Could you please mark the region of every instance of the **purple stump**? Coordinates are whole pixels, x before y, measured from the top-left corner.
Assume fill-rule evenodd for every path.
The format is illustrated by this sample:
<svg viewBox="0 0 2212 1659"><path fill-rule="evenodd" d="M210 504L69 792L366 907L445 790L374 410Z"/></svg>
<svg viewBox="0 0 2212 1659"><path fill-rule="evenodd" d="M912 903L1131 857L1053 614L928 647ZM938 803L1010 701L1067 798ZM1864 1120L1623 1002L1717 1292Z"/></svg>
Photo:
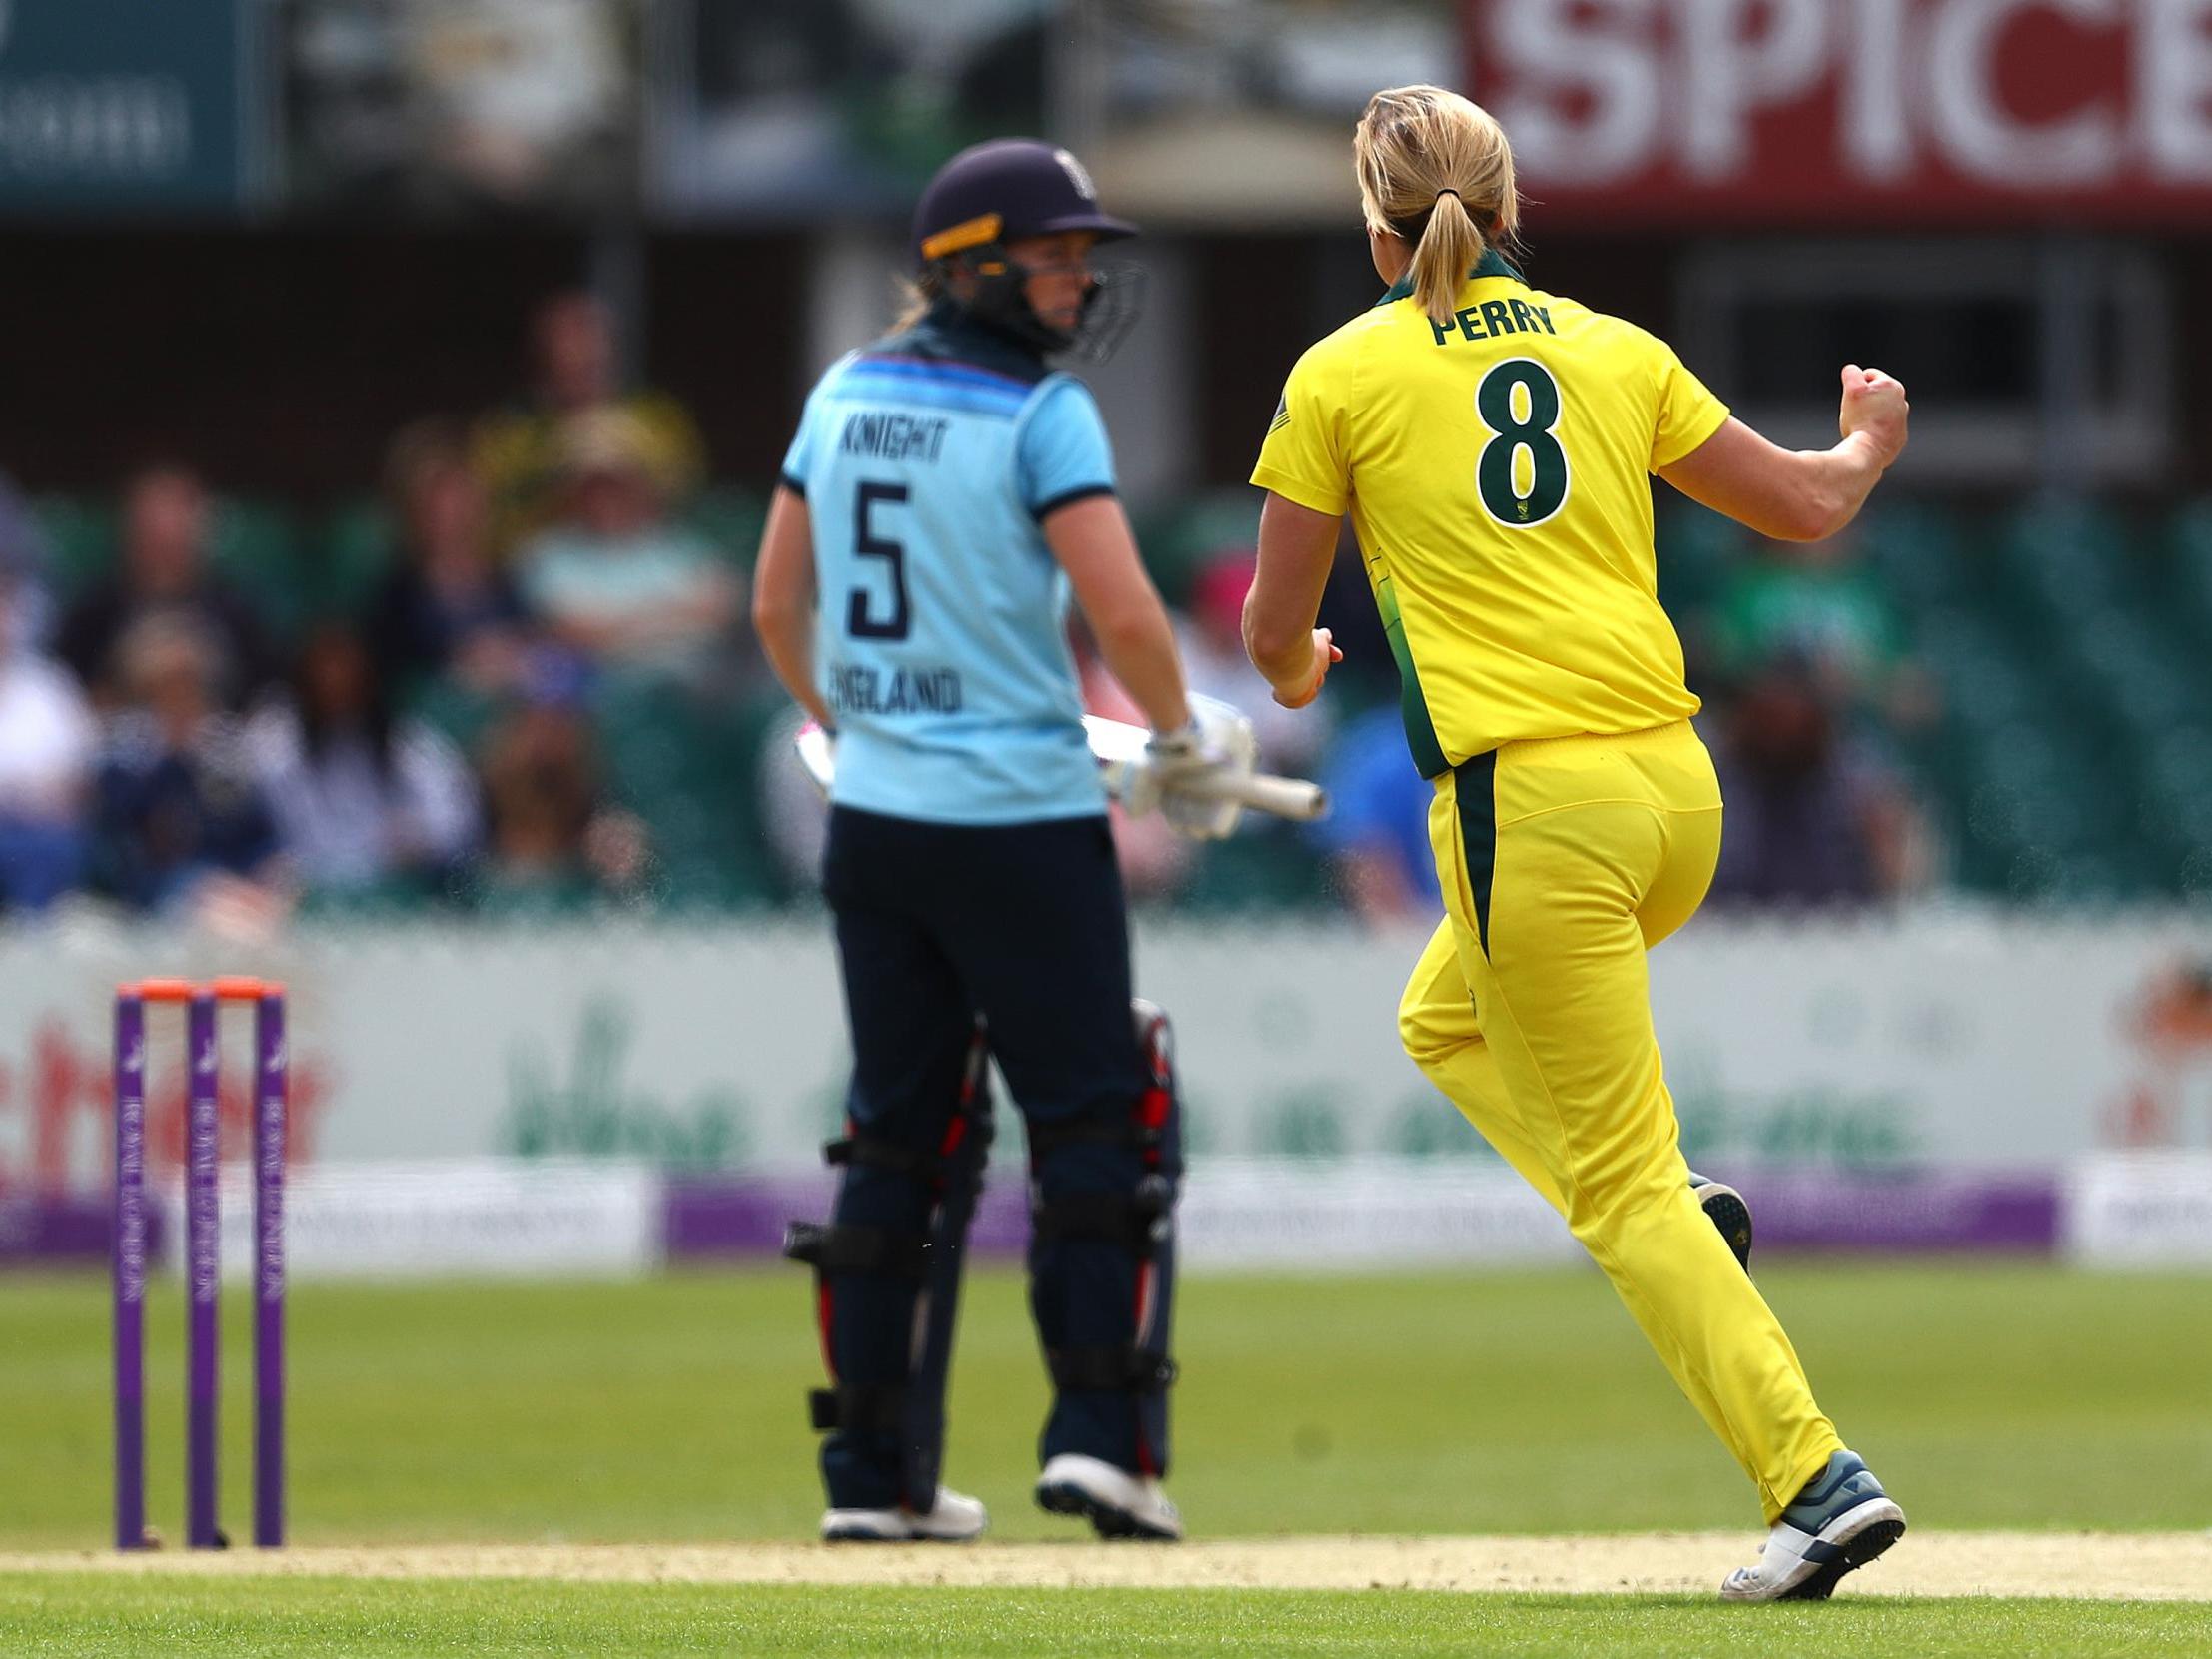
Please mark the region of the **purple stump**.
<svg viewBox="0 0 2212 1659"><path fill-rule="evenodd" d="M145 1517L144 1372L143 1347L146 1254L144 1078L146 1053L143 999L133 990L118 991L115 1014L115 1181L112 1252L115 1473L115 1535L118 1550L147 1548Z"/></svg>
<svg viewBox="0 0 2212 1659"><path fill-rule="evenodd" d="M187 1545L211 1549L223 1545L217 1518L218 1386L219 1372L218 1325L219 1254L218 1206L219 1062L216 997L203 989L190 996L187 1019L188 1095L186 1199L186 1267L188 1294L187 1425Z"/></svg>
<svg viewBox="0 0 2212 1659"><path fill-rule="evenodd" d="M265 989L256 1005L257 1084L254 1143L255 1189L254 1213L256 1339L256 1411L254 1541L261 1548L282 1546L285 1527L284 1176L287 1147L288 1064L284 998L280 990Z"/></svg>

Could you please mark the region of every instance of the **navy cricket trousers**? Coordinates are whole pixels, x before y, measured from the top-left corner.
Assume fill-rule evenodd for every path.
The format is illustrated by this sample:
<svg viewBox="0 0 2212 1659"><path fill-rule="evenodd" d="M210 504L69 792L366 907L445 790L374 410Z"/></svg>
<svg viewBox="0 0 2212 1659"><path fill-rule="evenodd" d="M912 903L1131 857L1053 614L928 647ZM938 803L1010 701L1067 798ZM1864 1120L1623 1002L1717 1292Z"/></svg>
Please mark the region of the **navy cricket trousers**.
<svg viewBox="0 0 2212 1659"><path fill-rule="evenodd" d="M994 826L939 825L838 807L831 812L823 888L833 914L855 1064L847 1108L853 1131L923 1155L938 1151L961 1089L976 1014L985 1017L989 1047L1028 1126L1128 1118L1151 1076L1134 1030L1126 905L1105 816ZM1092 1238L1057 1238L1031 1244L1029 1300L1044 1348L1129 1346L1137 1329L1138 1258L1122 1242ZM837 1377L848 1384L897 1384L907 1377L915 1285L888 1274L839 1273L832 1287L824 1336ZM1040 1457L1082 1452L1128 1469L1165 1470L1165 1395L1102 1390L1057 1393L1041 1437ZM834 1507L887 1507L899 1501L897 1444L887 1436L839 1429L824 1442L821 1464ZM844 1171L833 1215L837 1224L918 1231L929 1213L929 1190L904 1173L854 1164ZM1130 1195L1143 1175L1132 1146L1061 1144L1033 1172L1041 1201L1081 1194Z"/></svg>

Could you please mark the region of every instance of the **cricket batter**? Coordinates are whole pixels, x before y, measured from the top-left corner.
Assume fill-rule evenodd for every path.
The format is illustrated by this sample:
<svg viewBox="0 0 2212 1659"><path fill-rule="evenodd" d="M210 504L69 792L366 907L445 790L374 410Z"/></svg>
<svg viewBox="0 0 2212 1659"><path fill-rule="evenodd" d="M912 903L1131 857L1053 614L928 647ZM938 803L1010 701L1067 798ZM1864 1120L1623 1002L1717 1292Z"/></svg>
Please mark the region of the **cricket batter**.
<svg viewBox="0 0 2212 1659"><path fill-rule="evenodd" d="M832 910L855 1061L832 1226L802 1230L790 1252L816 1266L831 1388L813 1397L832 1540L966 1539L985 1527L984 1506L937 1483L956 1264L981 1163L980 1041L997 1060L1027 1124L1032 1197L1031 1303L1054 1386L1035 1497L1049 1511L1085 1515L1102 1535L1177 1538L1182 1522L1160 1488L1169 1460L1167 1398L1180 1132L1163 1016L1133 1000L1125 905L1065 626L1071 592L1111 668L1154 728L1143 779L1162 795L1222 764L1223 735L1194 718L1169 622L1118 501L1109 443L1093 396L1047 357L1101 352L1131 313L1091 251L1134 230L1103 212L1087 173L1069 152L1029 140L997 140L962 152L935 176L914 215L917 301L892 335L834 364L812 392L771 505L756 575L754 622L781 683L837 741L823 890Z"/></svg>
<svg viewBox="0 0 2212 1659"><path fill-rule="evenodd" d="M1383 301L1307 350L1292 371L1251 480L1268 492L1244 630L1251 658L1286 705L1313 700L1338 652L1314 622L1343 514L1349 510L1402 682L1402 714L1414 762L1436 787L1429 828L1448 910L1405 988L1399 1023L1407 1051L1493 1146L1566 1218L1688 1397L1756 1485L1770 1533L1760 1561L1722 1584L1728 1599L1819 1598L1902 1535L1904 1515L1818 1407L1790 1341L1693 1195L1650 1014L1646 953L1694 914L1714 871L1723 815L1713 765L1695 733L1678 638L1657 599L1650 473L1771 538L1818 540L1848 524L1907 439L1905 389L1878 370L1843 369L1839 442L1826 451L1784 452L1732 417L1665 345L1641 329L1529 286L1506 256L1519 219L1511 149L1496 120L1456 93L1415 85L1376 94L1355 131L1355 167Z"/></svg>

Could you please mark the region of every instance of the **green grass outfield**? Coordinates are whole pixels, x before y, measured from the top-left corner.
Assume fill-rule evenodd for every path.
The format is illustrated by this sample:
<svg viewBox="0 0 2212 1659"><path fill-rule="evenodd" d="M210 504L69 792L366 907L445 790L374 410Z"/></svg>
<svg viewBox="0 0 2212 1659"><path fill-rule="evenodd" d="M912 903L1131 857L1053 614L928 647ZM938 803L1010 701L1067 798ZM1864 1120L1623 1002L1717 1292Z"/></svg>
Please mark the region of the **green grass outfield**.
<svg viewBox="0 0 2212 1659"><path fill-rule="evenodd" d="M798 1589L780 1586L179 1579L0 1572L0 1653L589 1653L1771 1652L1827 1645L1837 1651L2076 1654L2212 1652L2212 1610L2201 1604L1841 1600L1824 1609L1726 1609L1698 1600L1225 1590ZM642 1284L297 1285L291 1298L293 1539L324 1546L431 1541L714 1541L808 1537L820 1509L801 1394L819 1380L807 1276L794 1268L682 1274ZM1747 1560L1758 1524L1748 1488L1659 1369L1602 1279L1572 1271L1313 1279L1219 1277L1187 1283L1180 1311L1177 1495L1196 1536L1742 1530ZM2212 1375L2204 1277L2090 1276L2039 1266L1773 1264L1760 1272L1830 1412L1906 1504L1916 1529L2203 1529L2212 1523ZM108 1295L104 1274L0 1279L0 1551L100 1548L109 1533ZM991 1271L972 1285L955 1388L949 1476L992 1504L997 1538L1066 1537L1026 1501L1044 1389L1015 1276ZM168 1282L149 1303L150 1509L172 1538L181 1527L182 1303ZM226 1302L225 1517L246 1532L250 1372L244 1296Z"/></svg>
<svg viewBox="0 0 2212 1659"><path fill-rule="evenodd" d="M1679 1598L1473 1596L1434 1593L1069 1590L841 1589L832 1597L808 1586L566 1585L493 1581L401 1583L322 1579L162 1581L0 1577L0 1636L11 1659L160 1654L240 1659L517 1654L612 1659L711 1654L919 1659L923 1656L1051 1656L1310 1655L1317 1659L1476 1655L1689 1655L1764 1659L1777 1654L1952 1655L2012 1659L2059 1655L2202 1656L2212 1628L2201 1604L2012 1600L1903 1601L1864 1598L1795 1606L1731 1607Z"/></svg>
<svg viewBox="0 0 2212 1659"><path fill-rule="evenodd" d="M679 1275L640 1284L297 1285L290 1306L293 1537L304 1544L444 1539L698 1540L809 1536L820 1506L802 1394L821 1379L807 1276L796 1267ZM1595 1272L1306 1279L1218 1277L1187 1282L1179 1308L1176 1495L1195 1534L1222 1536L1346 1530L1415 1533L1756 1529L1753 1497ZM1823 1404L1925 1528L2202 1528L2212 1524L2212 1279L2088 1275L2024 1266L1773 1265L1760 1280L1798 1345ZM0 1550L96 1545L110 1531L109 1303L105 1275L0 1278ZM966 1304L947 1474L992 1504L999 1538L1064 1536L1026 1501L1045 1389L1016 1275L980 1273ZM166 1280L148 1300L150 1515L167 1532L181 1524L183 1307ZM248 1495L250 1331L244 1296L225 1301L225 1516L242 1532Z"/></svg>

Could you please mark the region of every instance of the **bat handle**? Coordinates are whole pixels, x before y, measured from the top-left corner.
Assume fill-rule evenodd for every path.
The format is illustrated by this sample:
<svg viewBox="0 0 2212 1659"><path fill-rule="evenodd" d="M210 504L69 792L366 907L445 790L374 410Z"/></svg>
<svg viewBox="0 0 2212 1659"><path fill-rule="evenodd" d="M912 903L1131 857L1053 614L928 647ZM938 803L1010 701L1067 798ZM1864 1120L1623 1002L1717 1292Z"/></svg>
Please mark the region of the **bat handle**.
<svg viewBox="0 0 2212 1659"><path fill-rule="evenodd" d="M1188 786L1190 794L1235 800L1252 809L1293 820L1310 821L1324 816L1329 806L1327 791L1313 781L1263 774L1196 779Z"/></svg>

